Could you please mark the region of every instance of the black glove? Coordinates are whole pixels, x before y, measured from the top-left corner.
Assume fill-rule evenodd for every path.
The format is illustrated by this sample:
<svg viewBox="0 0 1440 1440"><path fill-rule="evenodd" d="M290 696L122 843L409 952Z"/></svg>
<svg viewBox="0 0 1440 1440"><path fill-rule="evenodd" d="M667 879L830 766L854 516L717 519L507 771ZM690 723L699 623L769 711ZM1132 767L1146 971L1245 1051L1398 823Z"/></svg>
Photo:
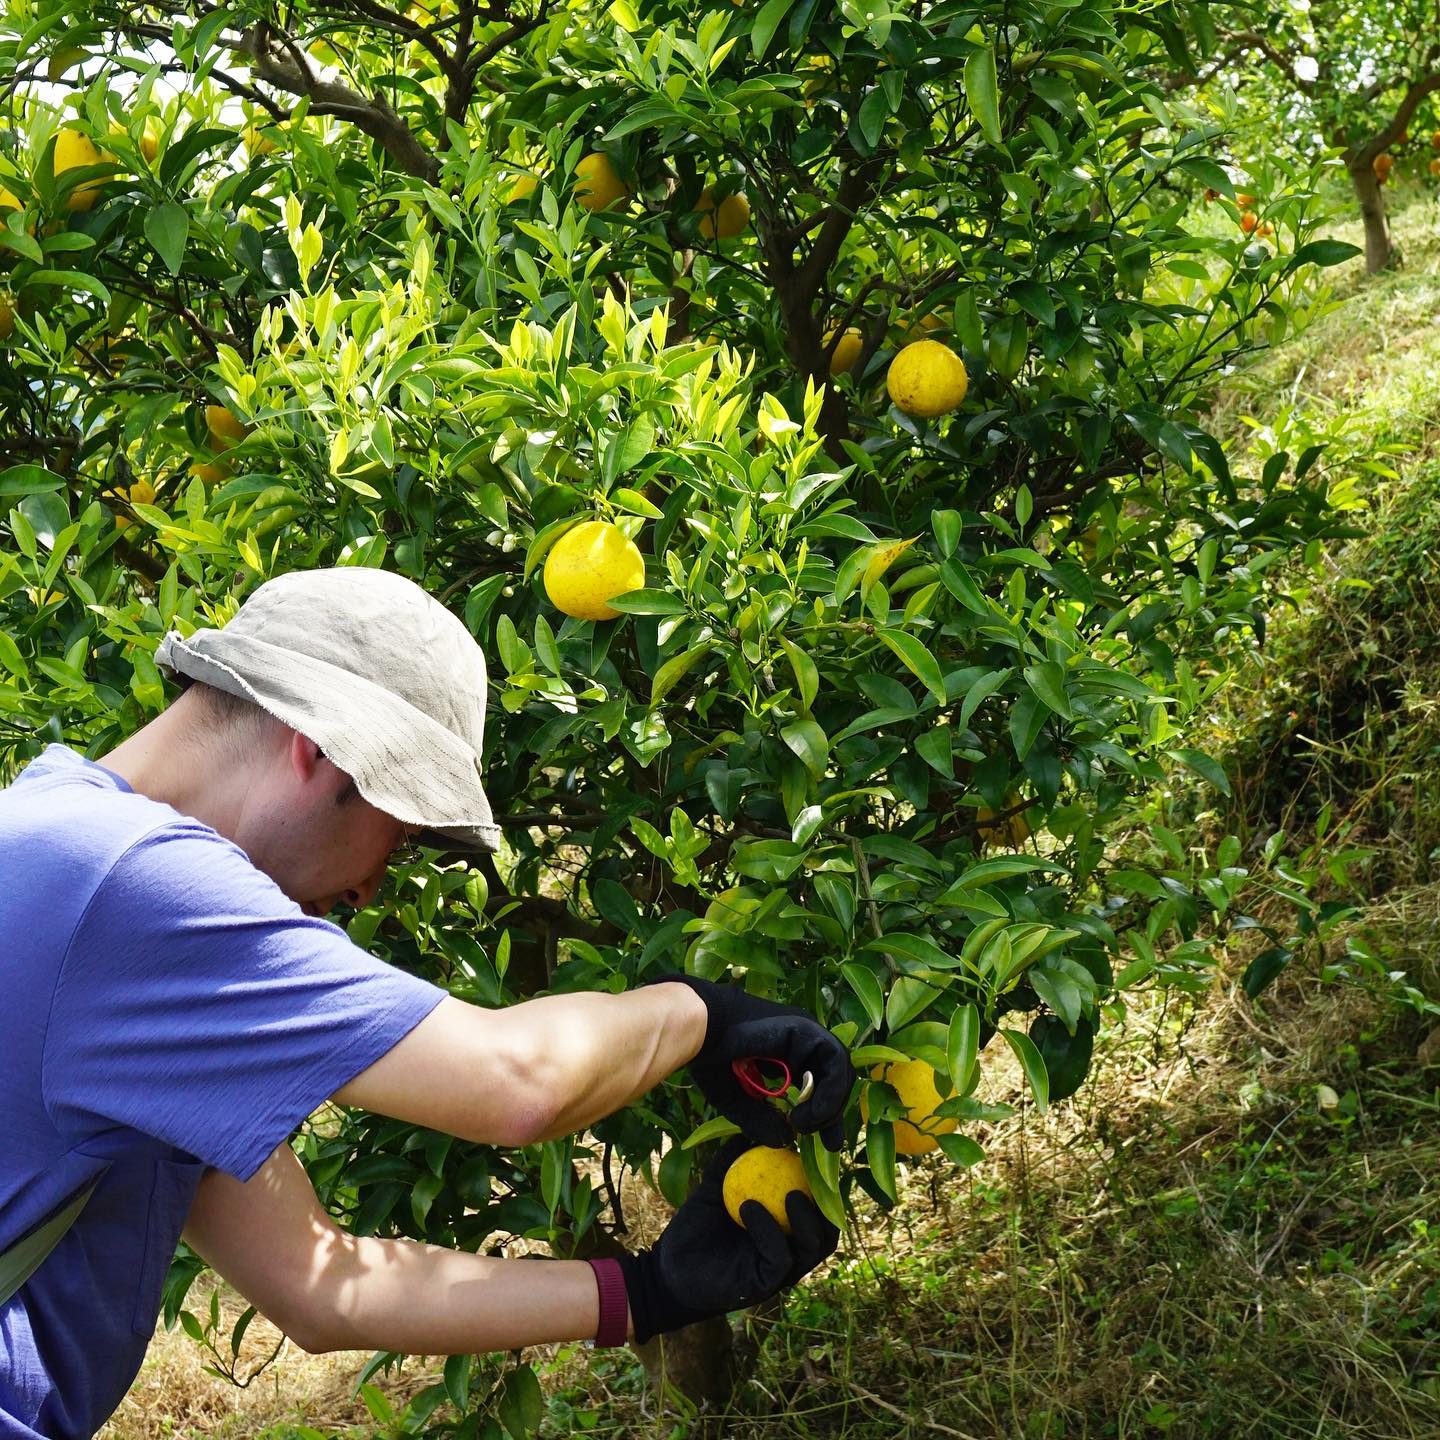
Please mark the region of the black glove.
<svg viewBox="0 0 1440 1440"><path fill-rule="evenodd" d="M688 1069L707 1100L721 1114L736 1123L753 1142L774 1146L787 1145L793 1138L792 1130L817 1131L826 1147L837 1152L844 1143L844 1111L857 1074L841 1041L804 1010L751 996L739 985L722 985L681 974L669 974L645 983L676 982L690 986L704 1002L708 1017L706 1038ZM797 1086L807 1070L815 1081L811 1097L791 1110L787 1119L770 1101L748 1094L732 1071L732 1060L767 1056L785 1061Z"/></svg>
<svg viewBox="0 0 1440 1440"><path fill-rule="evenodd" d="M619 1257L637 1343L707 1318L755 1304L794 1284L835 1250L840 1234L809 1197L798 1191L787 1195L786 1210L793 1231L788 1237L763 1205L753 1199L742 1204L743 1227L733 1222L724 1206L722 1191L724 1174L736 1157L752 1146L738 1135L721 1147L693 1194L684 1202L652 1249Z"/></svg>

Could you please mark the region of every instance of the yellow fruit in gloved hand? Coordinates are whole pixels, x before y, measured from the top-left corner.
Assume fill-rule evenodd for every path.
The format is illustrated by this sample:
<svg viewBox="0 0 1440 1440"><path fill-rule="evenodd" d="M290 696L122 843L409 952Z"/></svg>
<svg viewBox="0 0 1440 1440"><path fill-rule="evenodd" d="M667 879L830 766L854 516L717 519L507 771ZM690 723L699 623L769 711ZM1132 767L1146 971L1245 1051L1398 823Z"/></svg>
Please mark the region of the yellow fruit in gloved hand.
<svg viewBox="0 0 1440 1440"><path fill-rule="evenodd" d="M552 604L565 614L577 619L606 620L617 618L619 613L607 603L616 596L645 586L644 558L636 545L613 523L594 520L580 523L565 532L547 552L542 581Z"/></svg>
<svg viewBox="0 0 1440 1440"><path fill-rule="evenodd" d="M828 372L834 377L850 372L864 348L864 337L862 332L855 328L848 328L840 337L831 353ZM833 330L825 335L823 343L828 347L834 335Z"/></svg>
<svg viewBox="0 0 1440 1440"><path fill-rule="evenodd" d="M227 407L215 404L205 406L205 420L213 448L217 450L224 450L244 439L249 432L249 428Z"/></svg>
<svg viewBox="0 0 1440 1440"><path fill-rule="evenodd" d="M934 418L959 408L968 390L968 377L965 365L959 356L947 346L935 340L918 340L904 347L891 363L887 376L888 394L897 407L908 415L924 418Z"/></svg>
<svg viewBox="0 0 1440 1440"><path fill-rule="evenodd" d="M740 234L748 225L751 211L748 199L743 193L727 195L716 208L712 188L707 186L702 192L694 209L701 213L700 232L706 239L728 239Z"/></svg>
<svg viewBox="0 0 1440 1440"><path fill-rule="evenodd" d="M582 157L575 167L576 182L574 192L577 202L584 208L592 212L606 208L630 194L629 188L616 172L608 156L600 152L593 152Z"/></svg>
<svg viewBox="0 0 1440 1440"><path fill-rule="evenodd" d="M810 1198L812 1194L799 1153L784 1147L756 1146L737 1157L724 1175L722 1189L723 1201L728 1214L738 1224L743 1225L741 1207L747 1200L756 1200L775 1219L785 1233L792 1233L786 1207L786 1196L795 1190Z"/></svg>
<svg viewBox="0 0 1440 1440"><path fill-rule="evenodd" d="M959 1122L954 1118L936 1118L934 1113L943 1100L953 1095L953 1090L942 1096L936 1086L933 1068L925 1060L914 1059L874 1067L870 1073L870 1079L890 1084L907 1109L907 1119L894 1121L895 1148L898 1154L915 1155L927 1153L938 1148L938 1135L954 1132ZM862 1094L862 1116L868 1123L869 1115L868 1098Z"/></svg>
<svg viewBox="0 0 1440 1440"><path fill-rule="evenodd" d="M101 164L105 158L89 137L76 130L62 129L56 133L53 157L53 172L57 178L68 170ZM88 211L95 203L102 181L90 181L72 190L65 200L66 209L72 212Z"/></svg>

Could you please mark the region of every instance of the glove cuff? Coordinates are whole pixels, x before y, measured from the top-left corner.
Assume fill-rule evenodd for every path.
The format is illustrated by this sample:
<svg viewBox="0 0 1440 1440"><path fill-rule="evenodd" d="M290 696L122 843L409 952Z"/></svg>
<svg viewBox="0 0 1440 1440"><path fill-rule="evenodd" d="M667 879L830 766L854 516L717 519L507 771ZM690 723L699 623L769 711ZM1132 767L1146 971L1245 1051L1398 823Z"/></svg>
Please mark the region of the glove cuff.
<svg viewBox="0 0 1440 1440"><path fill-rule="evenodd" d="M643 1343L656 1335L684 1328L707 1317L705 1313L693 1310L678 1299L660 1277L654 1253L649 1250L618 1256L618 1263L623 1274L630 1319L636 1344Z"/></svg>
<svg viewBox="0 0 1440 1440"><path fill-rule="evenodd" d="M626 1286L623 1269L615 1258L592 1258L588 1261L597 1280L599 1319L594 1343L597 1348L611 1348L626 1344L629 1317Z"/></svg>
<svg viewBox="0 0 1440 1440"><path fill-rule="evenodd" d="M678 972L657 975L643 982L646 986L659 983L678 983L686 985L700 998L706 1009L707 1021L705 1037L695 1058L706 1059L710 1052L712 1039L724 1030L725 993L727 988L710 981Z"/></svg>

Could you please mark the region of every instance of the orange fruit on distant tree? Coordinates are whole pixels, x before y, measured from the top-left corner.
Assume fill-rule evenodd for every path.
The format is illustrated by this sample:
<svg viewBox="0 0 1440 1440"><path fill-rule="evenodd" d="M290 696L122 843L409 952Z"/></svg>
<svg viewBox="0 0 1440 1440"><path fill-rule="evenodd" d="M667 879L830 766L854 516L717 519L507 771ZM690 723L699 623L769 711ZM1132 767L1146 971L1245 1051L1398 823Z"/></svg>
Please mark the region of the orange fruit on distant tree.
<svg viewBox="0 0 1440 1440"><path fill-rule="evenodd" d="M1440 151L1440 129L1431 134L1431 144L1433 149Z"/></svg>
<svg viewBox="0 0 1440 1440"><path fill-rule="evenodd" d="M1253 194L1246 192L1237 192L1235 199L1236 204L1243 210L1252 209L1257 203L1257 197Z"/></svg>
<svg viewBox="0 0 1440 1440"><path fill-rule="evenodd" d="M1375 157L1372 163L1373 172L1382 184L1386 181L1393 167L1394 157L1387 152L1382 152Z"/></svg>
<svg viewBox="0 0 1440 1440"><path fill-rule="evenodd" d="M1429 162L1429 173L1433 176L1440 177L1440 156L1437 156Z"/></svg>
<svg viewBox="0 0 1440 1440"><path fill-rule="evenodd" d="M1254 232L1259 224L1258 217L1255 212L1247 209L1239 217L1240 228L1247 234Z"/></svg>

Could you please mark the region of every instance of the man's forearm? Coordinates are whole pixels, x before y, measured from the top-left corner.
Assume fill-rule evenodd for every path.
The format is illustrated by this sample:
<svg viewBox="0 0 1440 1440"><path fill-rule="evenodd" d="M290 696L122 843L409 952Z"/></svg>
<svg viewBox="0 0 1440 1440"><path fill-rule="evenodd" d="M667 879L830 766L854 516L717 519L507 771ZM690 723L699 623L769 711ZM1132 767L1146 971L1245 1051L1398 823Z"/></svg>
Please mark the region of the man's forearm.
<svg viewBox="0 0 1440 1440"><path fill-rule="evenodd" d="M532 1344L594 1338L599 1324L598 1288L594 1272L586 1262L492 1258L409 1241L356 1237L337 1231L315 1282L321 1295L314 1334L295 1337L309 1350L363 1349L434 1355L507 1351Z"/></svg>
<svg viewBox="0 0 1440 1440"><path fill-rule="evenodd" d="M695 1057L705 1038L707 1014L704 1004L687 985L666 981L619 995L591 992L541 997L510 1008L506 1018L533 1029L543 1059L544 1091L550 1103L550 1119L540 1139L572 1134L624 1107Z"/></svg>

